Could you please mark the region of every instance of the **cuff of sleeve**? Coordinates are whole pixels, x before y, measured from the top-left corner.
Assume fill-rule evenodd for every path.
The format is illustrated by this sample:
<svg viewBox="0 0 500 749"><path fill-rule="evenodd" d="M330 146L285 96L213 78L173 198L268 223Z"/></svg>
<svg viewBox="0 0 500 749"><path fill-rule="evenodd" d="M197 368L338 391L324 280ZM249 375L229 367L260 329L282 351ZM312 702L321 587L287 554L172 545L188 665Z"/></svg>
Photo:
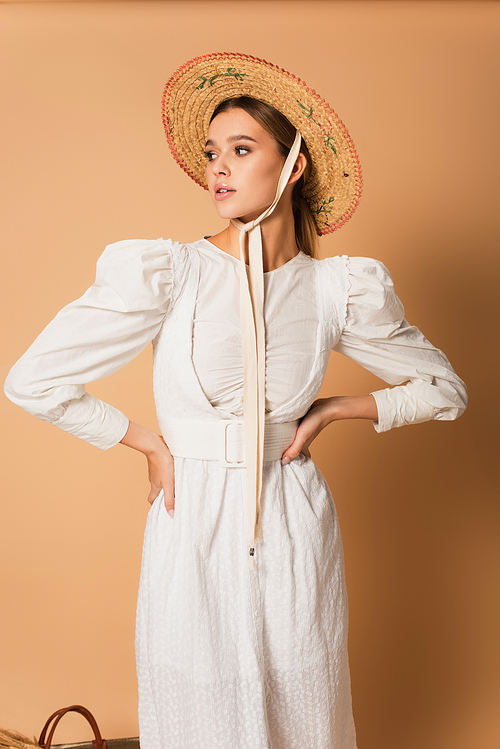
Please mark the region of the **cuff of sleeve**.
<svg viewBox="0 0 500 749"><path fill-rule="evenodd" d="M376 400L378 412L378 422L373 423L376 432L384 432L396 427L428 421L436 418L436 411L432 404L416 396L408 390L409 386L405 385L385 389L371 393Z"/></svg>
<svg viewBox="0 0 500 749"><path fill-rule="evenodd" d="M129 420L121 411L87 393L80 398L70 401L64 413L54 424L65 431L103 450L107 450L120 442L127 432L129 425Z"/></svg>
<svg viewBox="0 0 500 749"><path fill-rule="evenodd" d="M378 420L372 422L374 428L377 433L380 433L388 431L393 427L393 419L391 405L389 398L387 396L387 389L372 392L371 395L375 398L378 414Z"/></svg>

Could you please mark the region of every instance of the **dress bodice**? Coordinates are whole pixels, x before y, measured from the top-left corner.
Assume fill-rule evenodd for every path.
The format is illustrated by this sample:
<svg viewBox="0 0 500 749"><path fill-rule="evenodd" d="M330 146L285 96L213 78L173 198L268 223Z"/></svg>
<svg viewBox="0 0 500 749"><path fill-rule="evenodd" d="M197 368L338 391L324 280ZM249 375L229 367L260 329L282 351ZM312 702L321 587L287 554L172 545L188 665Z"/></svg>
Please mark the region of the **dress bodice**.
<svg viewBox="0 0 500 749"><path fill-rule="evenodd" d="M200 254L200 274L193 328L193 364L202 389L211 405L238 417L243 415L243 365L239 308L239 262L205 239L197 243ZM304 253L300 253L280 268L264 274L264 314L266 329L266 411L270 412L288 401L305 387L310 377L315 358L319 316L313 261Z"/></svg>

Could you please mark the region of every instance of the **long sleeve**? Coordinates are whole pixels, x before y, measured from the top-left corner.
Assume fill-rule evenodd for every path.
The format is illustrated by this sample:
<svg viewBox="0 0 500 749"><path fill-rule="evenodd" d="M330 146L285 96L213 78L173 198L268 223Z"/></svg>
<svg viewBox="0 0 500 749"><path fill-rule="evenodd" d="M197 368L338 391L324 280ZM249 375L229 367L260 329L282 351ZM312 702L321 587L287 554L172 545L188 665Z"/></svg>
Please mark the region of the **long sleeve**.
<svg viewBox="0 0 500 749"><path fill-rule="evenodd" d="M416 327L410 325L404 318L404 309L394 290L392 279L388 271L382 263L368 258L349 258L349 279L350 285L345 326L340 338L334 350L347 356L394 387L373 392L378 408L378 422L373 422L377 432L383 432L406 424L423 422L429 420L453 420L462 414L467 404L466 388L443 353L432 345Z"/></svg>
<svg viewBox="0 0 500 749"><path fill-rule="evenodd" d="M112 374L139 354L158 332L170 304L173 276L170 240L125 240L108 246L98 261L95 282L82 297L63 308L49 324L11 370L5 384L5 392L8 398L38 418L52 423L64 430L104 450L118 443L126 433L129 422L125 415L110 405L85 392L85 384Z"/></svg>

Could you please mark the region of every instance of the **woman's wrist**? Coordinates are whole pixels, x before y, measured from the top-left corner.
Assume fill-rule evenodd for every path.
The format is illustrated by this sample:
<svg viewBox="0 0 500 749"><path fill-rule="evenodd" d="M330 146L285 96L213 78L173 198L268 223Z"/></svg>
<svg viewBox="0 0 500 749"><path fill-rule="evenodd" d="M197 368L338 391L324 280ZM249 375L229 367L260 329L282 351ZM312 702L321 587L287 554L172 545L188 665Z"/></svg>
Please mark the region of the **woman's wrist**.
<svg viewBox="0 0 500 749"><path fill-rule="evenodd" d="M368 419L374 421L378 421L378 411L376 401L372 394L360 396L334 396L328 399L326 410L328 417L328 423L339 420L352 419Z"/></svg>
<svg viewBox="0 0 500 749"><path fill-rule="evenodd" d="M165 443L161 436L152 430L142 426L133 422L129 422L129 427L121 442L123 444L145 454L149 458L159 455L166 447Z"/></svg>

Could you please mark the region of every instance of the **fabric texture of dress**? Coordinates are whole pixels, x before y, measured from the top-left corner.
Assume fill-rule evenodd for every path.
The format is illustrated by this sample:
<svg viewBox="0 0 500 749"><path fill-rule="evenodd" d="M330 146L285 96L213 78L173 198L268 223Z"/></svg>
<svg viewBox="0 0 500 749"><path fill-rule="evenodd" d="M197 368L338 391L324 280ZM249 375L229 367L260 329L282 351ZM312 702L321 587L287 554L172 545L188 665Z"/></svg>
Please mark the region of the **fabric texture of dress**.
<svg viewBox="0 0 500 749"><path fill-rule="evenodd" d="M265 462L261 503L262 542L257 545L255 571L247 566L245 468L226 468L216 461L175 458L175 517L168 517L161 493L148 512L137 613L136 641L141 749L356 749L347 652L347 606L341 538L333 500L325 480L311 459L302 455L284 467L280 461ZM84 384L116 371L154 341L154 389L160 430L171 419L240 419L243 407L243 368L238 304L240 263L206 239L187 245L161 239L124 241L109 246L99 260L96 281L83 297L62 310L12 370L6 384L6 394L25 409L105 450L122 440L129 423L122 413L85 392ZM339 257L316 261L301 253L280 268L265 274L266 371L266 422L290 422L305 415L320 390L331 350L345 354L395 387L374 392L379 416L374 428L380 432L409 423L457 418L466 406L465 388L445 356L404 320L404 313L385 266L372 259Z"/></svg>

